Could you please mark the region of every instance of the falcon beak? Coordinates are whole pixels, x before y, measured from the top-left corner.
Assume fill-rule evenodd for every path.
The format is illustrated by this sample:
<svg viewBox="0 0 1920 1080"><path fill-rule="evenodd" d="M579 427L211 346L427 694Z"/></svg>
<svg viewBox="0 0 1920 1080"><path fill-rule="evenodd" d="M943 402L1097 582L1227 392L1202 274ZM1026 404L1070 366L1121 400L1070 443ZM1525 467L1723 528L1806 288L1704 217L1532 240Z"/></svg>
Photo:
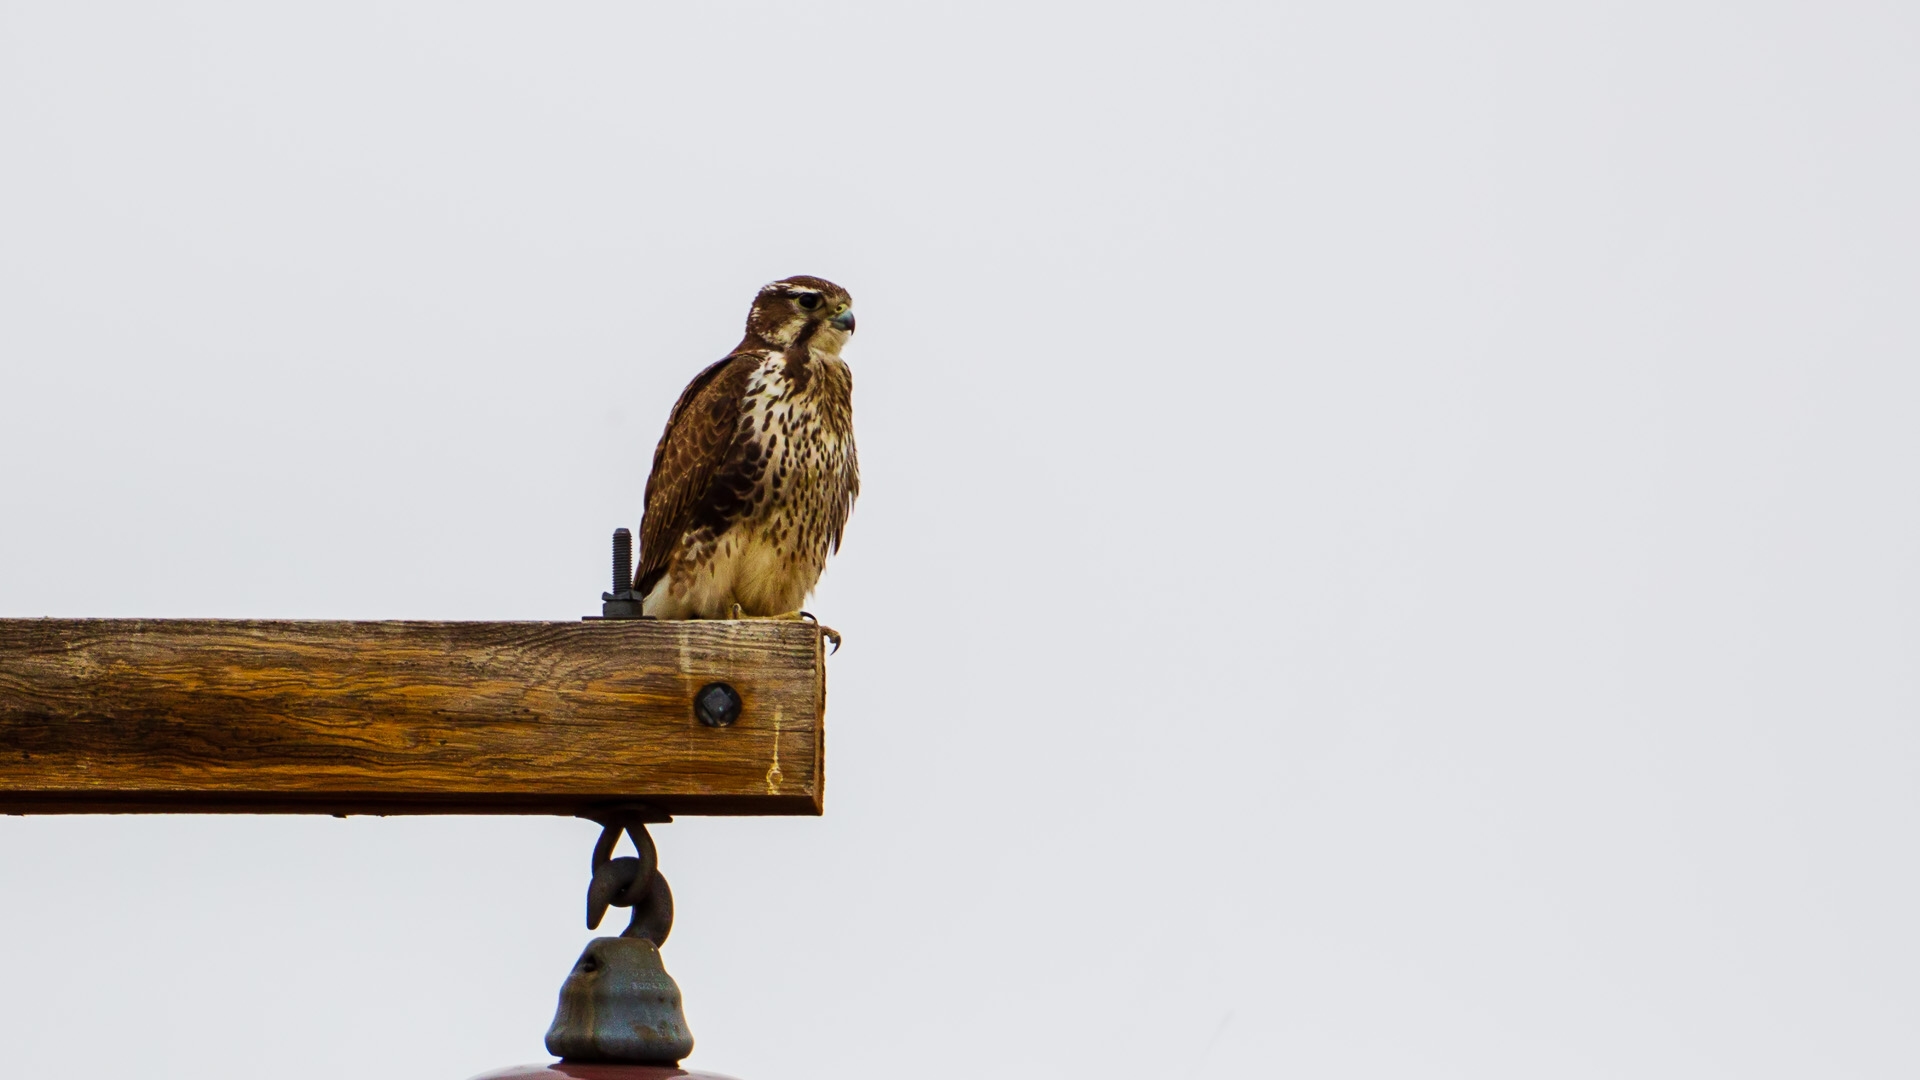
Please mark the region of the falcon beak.
<svg viewBox="0 0 1920 1080"><path fill-rule="evenodd" d="M839 329L850 333L855 330L856 321L852 310L848 309L835 316L832 320L832 325Z"/></svg>

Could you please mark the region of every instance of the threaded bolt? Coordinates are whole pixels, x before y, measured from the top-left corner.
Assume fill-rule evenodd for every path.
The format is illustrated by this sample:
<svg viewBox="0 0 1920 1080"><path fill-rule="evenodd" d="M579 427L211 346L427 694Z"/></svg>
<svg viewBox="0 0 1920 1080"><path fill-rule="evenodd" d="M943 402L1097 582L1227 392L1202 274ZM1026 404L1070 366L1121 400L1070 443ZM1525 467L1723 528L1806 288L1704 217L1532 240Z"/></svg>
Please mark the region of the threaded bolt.
<svg viewBox="0 0 1920 1080"><path fill-rule="evenodd" d="M613 595L618 597L629 592L633 588L632 575L632 536L629 529L622 527L615 530L613 536Z"/></svg>

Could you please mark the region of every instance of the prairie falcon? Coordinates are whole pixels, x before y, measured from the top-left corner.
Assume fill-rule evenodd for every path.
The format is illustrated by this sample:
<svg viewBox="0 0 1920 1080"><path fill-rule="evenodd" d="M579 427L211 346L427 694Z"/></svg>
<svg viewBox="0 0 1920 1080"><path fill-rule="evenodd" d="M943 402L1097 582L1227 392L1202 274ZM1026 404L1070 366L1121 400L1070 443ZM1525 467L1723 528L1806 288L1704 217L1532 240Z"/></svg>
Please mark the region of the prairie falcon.
<svg viewBox="0 0 1920 1080"><path fill-rule="evenodd" d="M640 559L633 586L645 616L669 619L793 617L821 573L830 552L837 551L859 487L851 408L852 372L839 353L856 328L848 292L823 278L796 275L761 288L748 314L745 336L729 355L697 374L675 403L654 454L640 534Z"/></svg>

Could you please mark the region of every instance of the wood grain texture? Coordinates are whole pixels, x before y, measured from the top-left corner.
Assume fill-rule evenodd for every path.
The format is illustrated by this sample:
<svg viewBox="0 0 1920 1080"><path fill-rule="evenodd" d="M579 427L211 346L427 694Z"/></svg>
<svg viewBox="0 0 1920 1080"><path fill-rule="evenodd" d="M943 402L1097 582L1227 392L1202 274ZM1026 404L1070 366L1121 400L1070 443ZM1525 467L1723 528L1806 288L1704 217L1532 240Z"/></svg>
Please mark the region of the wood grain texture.
<svg viewBox="0 0 1920 1080"><path fill-rule="evenodd" d="M556 623L0 619L0 812L493 813L574 814L613 804L640 803L670 814L819 814L823 807L824 661L818 635L809 624L767 621L666 622L627 620ZM708 728L693 715L694 692L713 680L729 682L743 697L742 716L728 728Z"/></svg>

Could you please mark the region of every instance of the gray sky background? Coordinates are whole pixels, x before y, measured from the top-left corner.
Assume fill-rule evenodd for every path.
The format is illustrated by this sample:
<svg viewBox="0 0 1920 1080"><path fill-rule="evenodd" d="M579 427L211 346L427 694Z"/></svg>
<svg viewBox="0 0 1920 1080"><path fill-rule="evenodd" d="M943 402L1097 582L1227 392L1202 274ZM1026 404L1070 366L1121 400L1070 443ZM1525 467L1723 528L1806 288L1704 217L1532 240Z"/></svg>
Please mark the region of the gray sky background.
<svg viewBox="0 0 1920 1080"><path fill-rule="evenodd" d="M754 1080L868 1077L1909 1077L1920 1071L1920 783L1920 307L1920 10L1909 4L390 4L0 4L0 615L570 619L596 609L610 528L637 522L646 458L678 388L731 345L760 283L811 272L851 288L864 496L812 608L848 636L832 665L828 815L822 820L687 820L656 830L680 912L665 958L687 995L697 1065ZM0 818L0 1074L22 1076L459 1078L532 1059L577 949L591 824L535 819Z"/></svg>

